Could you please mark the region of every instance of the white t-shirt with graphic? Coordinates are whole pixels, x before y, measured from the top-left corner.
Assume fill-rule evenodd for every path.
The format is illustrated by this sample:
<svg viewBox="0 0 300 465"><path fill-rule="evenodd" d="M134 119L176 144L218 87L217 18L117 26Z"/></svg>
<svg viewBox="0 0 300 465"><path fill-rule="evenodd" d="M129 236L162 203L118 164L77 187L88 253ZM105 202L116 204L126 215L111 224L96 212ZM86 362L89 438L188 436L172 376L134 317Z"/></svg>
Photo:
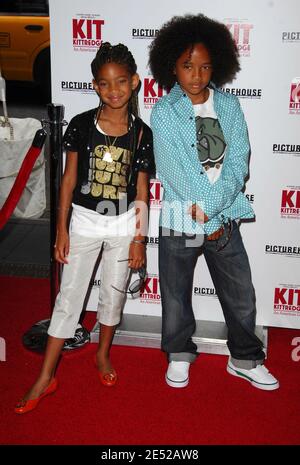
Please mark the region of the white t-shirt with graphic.
<svg viewBox="0 0 300 465"><path fill-rule="evenodd" d="M209 88L209 98L202 104L193 105L194 109L197 135L197 146L199 159L203 166L209 179L212 184L217 181L221 173L223 161L226 151L226 144L222 130L214 108L213 99L214 90Z"/></svg>

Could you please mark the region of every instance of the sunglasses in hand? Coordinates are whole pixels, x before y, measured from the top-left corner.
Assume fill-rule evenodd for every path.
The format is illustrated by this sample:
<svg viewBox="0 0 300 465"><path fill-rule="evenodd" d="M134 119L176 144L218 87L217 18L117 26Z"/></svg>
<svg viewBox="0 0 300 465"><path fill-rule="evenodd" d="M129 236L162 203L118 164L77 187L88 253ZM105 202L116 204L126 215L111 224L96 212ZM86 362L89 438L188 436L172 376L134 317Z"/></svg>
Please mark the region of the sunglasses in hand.
<svg viewBox="0 0 300 465"><path fill-rule="evenodd" d="M130 294L132 298L136 298L143 287L146 279L148 275L147 276L147 271L145 266L139 268L135 271L138 273L139 277L138 279L132 282L129 286L127 291L121 290L112 285L110 286L114 289L125 294ZM132 259L126 259L124 260L119 260L119 262L124 261L128 261Z"/></svg>

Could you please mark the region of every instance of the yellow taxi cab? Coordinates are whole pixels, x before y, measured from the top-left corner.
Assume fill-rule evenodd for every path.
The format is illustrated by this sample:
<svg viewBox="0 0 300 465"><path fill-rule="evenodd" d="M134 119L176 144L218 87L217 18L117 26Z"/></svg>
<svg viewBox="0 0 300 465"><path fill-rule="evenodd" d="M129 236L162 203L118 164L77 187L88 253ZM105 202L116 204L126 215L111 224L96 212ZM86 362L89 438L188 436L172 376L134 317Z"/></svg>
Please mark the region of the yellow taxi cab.
<svg viewBox="0 0 300 465"><path fill-rule="evenodd" d="M8 81L30 81L37 84L50 93L51 82L50 69L50 44L49 21L49 11L48 0L23 1L21 0L0 0L0 70L3 77Z"/></svg>

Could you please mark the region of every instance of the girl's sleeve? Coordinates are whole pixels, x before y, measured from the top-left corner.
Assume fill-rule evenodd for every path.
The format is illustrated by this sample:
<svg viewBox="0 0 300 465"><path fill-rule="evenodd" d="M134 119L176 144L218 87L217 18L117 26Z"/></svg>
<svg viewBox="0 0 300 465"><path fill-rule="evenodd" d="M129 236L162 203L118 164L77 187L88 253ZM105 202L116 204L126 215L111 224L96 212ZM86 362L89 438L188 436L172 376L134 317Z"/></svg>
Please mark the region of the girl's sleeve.
<svg viewBox="0 0 300 465"><path fill-rule="evenodd" d="M74 118L72 118L69 124L63 137L63 146L65 150L73 152L78 152L79 150L79 143L80 139L79 128L78 123L76 115Z"/></svg>
<svg viewBox="0 0 300 465"><path fill-rule="evenodd" d="M150 127L143 123L143 134L140 143L139 147L137 150L137 158L139 161L138 171L141 171L149 173L149 175L154 176L155 174L155 166L153 150L153 136Z"/></svg>

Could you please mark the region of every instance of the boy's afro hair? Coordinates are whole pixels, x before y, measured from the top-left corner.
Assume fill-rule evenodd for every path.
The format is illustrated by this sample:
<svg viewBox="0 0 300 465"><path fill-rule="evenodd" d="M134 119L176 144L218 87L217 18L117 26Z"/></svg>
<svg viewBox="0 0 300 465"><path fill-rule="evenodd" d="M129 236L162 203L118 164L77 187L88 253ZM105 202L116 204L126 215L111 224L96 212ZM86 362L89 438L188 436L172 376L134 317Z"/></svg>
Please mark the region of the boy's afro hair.
<svg viewBox="0 0 300 465"><path fill-rule="evenodd" d="M150 45L149 65L153 76L160 86L167 88L172 88L176 81L176 77L174 73L174 68L177 60L185 50L197 43L203 43L208 50L211 57L213 69L212 80L217 87L219 87L233 80L240 69L237 47L227 27L223 24L209 18L201 14L195 15L175 16L161 27L156 37Z"/></svg>

